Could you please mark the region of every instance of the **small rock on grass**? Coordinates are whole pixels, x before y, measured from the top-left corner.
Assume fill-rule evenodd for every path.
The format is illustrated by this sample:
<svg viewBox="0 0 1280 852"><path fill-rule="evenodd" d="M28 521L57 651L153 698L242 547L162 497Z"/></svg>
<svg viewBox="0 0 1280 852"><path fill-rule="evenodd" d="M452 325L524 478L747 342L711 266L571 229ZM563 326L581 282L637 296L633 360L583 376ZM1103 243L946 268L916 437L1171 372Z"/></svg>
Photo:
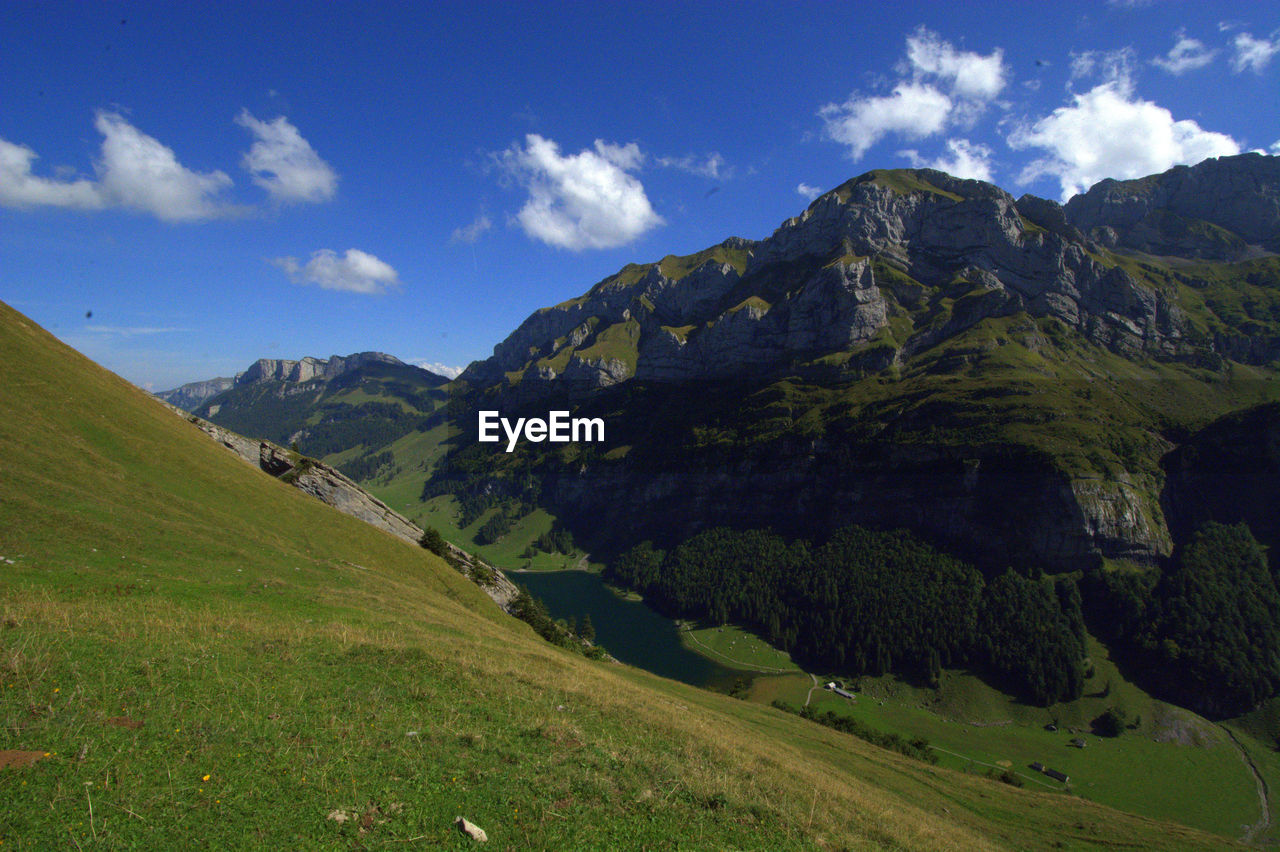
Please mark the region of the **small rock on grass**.
<svg viewBox="0 0 1280 852"><path fill-rule="evenodd" d="M481 842L487 841L487 835L485 831L461 816L455 818L455 824L462 833L476 841Z"/></svg>

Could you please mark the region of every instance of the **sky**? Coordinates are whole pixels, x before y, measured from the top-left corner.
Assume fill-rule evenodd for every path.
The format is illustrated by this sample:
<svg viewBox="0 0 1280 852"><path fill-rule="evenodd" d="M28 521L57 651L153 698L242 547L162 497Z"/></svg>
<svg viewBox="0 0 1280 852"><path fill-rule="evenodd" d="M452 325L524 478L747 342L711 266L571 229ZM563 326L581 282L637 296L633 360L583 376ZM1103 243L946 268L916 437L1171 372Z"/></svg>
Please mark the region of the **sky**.
<svg viewBox="0 0 1280 852"><path fill-rule="evenodd" d="M377 350L446 372L483 358L532 311L579 295L626 264L697 251L731 236L763 239L818 194L873 168L923 166L991 181L1011 192L1064 200L1106 177L1131 178L1216 156L1252 151L1280 154L1280 5L1256 2L935 3L731 2L202 3L0 2L0 298L102 365L151 390L237 373L260 357L295 358Z"/></svg>

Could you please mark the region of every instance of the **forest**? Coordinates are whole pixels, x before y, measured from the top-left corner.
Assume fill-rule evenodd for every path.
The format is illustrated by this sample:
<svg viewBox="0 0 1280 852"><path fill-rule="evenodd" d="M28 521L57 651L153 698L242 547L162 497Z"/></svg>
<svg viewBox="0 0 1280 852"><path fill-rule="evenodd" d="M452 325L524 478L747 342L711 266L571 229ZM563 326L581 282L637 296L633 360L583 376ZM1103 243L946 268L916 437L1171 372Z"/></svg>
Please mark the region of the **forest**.
<svg viewBox="0 0 1280 852"><path fill-rule="evenodd" d="M1042 705L1079 697L1084 679L1084 625L1076 583L1070 577L1033 579L1010 570L987 580L976 568L928 546L905 531L884 532L847 526L818 547L803 538L789 542L769 531L716 528L698 534L665 553L644 542L621 555L608 568L606 578L637 590L670 614L752 626L804 665L830 671L876 675L893 672L936 686L943 667L967 666L984 671L1024 699Z"/></svg>

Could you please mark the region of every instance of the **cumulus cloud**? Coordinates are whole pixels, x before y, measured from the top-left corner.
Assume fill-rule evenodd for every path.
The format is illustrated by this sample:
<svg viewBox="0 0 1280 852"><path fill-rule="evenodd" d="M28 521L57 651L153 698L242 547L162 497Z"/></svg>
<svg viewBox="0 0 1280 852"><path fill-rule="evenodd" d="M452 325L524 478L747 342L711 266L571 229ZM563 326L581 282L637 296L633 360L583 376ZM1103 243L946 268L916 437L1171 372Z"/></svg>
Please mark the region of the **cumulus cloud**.
<svg viewBox="0 0 1280 852"><path fill-rule="evenodd" d="M231 179L222 171L199 173L182 166L171 149L131 125L118 113L101 111L96 114L95 126L104 136L99 164L99 189L110 206L118 206L150 213L165 221L190 221L214 218L234 213L236 209L218 200L217 196L232 185Z"/></svg>
<svg viewBox="0 0 1280 852"><path fill-rule="evenodd" d="M267 191L273 200L279 203L307 202L312 203L326 201L335 195L338 177L332 167L319 156L309 143L285 117L280 116L269 122L258 120L245 108L235 119L236 123L250 131L256 140L243 158L243 167L252 174L253 182Z"/></svg>
<svg viewBox="0 0 1280 852"><path fill-rule="evenodd" d="M1198 40L1187 36L1183 29L1175 34L1176 41L1174 47L1164 56L1153 59L1151 63L1172 74L1177 75L1204 67L1212 63L1217 51L1206 48L1204 44Z"/></svg>
<svg viewBox="0 0 1280 852"><path fill-rule="evenodd" d="M451 234L451 241L455 243L462 243L473 244L487 231L491 228L491 222L487 216L481 215L470 224L456 228Z"/></svg>
<svg viewBox="0 0 1280 852"><path fill-rule="evenodd" d="M342 256L327 248L314 252L306 263L301 265L295 257L274 258L270 262L283 270L295 283L317 285L324 289L338 290L366 294L379 294L400 283L397 272L389 265L375 256L356 249L348 249Z"/></svg>
<svg viewBox="0 0 1280 852"><path fill-rule="evenodd" d="M1192 164L1207 158L1240 153L1240 145L1228 135L1204 130L1193 120L1175 120L1169 110L1134 96L1131 84L1122 79L1097 86L1086 93L1072 95L1072 103L1029 125L1018 127L1008 136L1008 144L1015 149L1043 149L1047 155L1030 163L1019 176L1024 183L1046 175L1059 180L1063 201L1105 178L1127 179L1163 171L1177 164Z"/></svg>
<svg viewBox="0 0 1280 852"><path fill-rule="evenodd" d="M119 207L150 213L165 221L193 221L235 214L239 209L219 200L220 193L232 185L231 179L221 171L199 173L182 166L171 149L135 128L118 113L99 110L95 117L95 127L103 136L99 158L95 164L97 180L41 177L32 174L32 165L38 156L28 147L0 140L0 204L15 207L49 206L85 210Z"/></svg>
<svg viewBox="0 0 1280 852"><path fill-rule="evenodd" d="M855 94L843 103L830 103L819 109L827 137L848 146L851 158L858 161L872 145L887 136L896 135L908 139L919 139L939 133L951 124L966 124L976 119L1007 85L1009 76L1000 48L987 55L958 50L927 29L922 28L907 39L907 58L897 67L900 77L888 95L875 96Z"/></svg>
<svg viewBox="0 0 1280 852"><path fill-rule="evenodd" d="M907 40L907 59L911 73L933 76L950 87L951 93L959 98L980 101L989 101L997 97L1006 85L1008 73L1003 61L1003 50L997 49L985 57L975 52L959 51L936 34L922 28Z"/></svg>
<svg viewBox="0 0 1280 852"><path fill-rule="evenodd" d="M85 210L99 209L106 204L95 182L86 179L74 180L60 180L37 176L32 173L32 163L39 157L32 149L0 139L0 205L21 208L44 206L62 207Z"/></svg>
<svg viewBox="0 0 1280 852"><path fill-rule="evenodd" d="M530 196L515 218L527 235L550 245L571 250L614 248L630 243L647 231L665 222L652 208L641 182L629 173L639 168L643 161L643 154L635 143L619 146L596 140L594 149L585 149L575 154L562 155L556 142L530 133L522 146L516 145L498 155L499 162L527 188Z"/></svg>
<svg viewBox="0 0 1280 852"><path fill-rule="evenodd" d="M827 104L819 113L826 123L826 133L832 140L849 146L851 159L860 160L868 149L886 135L893 133L913 140L938 133L945 127L953 106L952 100L930 84L898 83L891 95L879 97L854 97L842 104Z"/></svg>
<svg viewBox="0 0 1280 852"><path fill-rule="evenodd" d="M660 166L666 168L672 168L692 174L713 179L729 178L732 170L726 168L726 163L723 157L717 151L702 157L690 154L678 158L672 157L666 157L658 158L656 162Z"/></svg>
<svg viewBox="0 0 1280 852"><path fill-rule="evenodd" d="M809 185L802 182L796 186L796 192L807 199L812 200L821 195L823 191L818 187Z"/></svg>
<svg viewBox="0 0 1280 852"><path fill-rule="evenodd" d="M931 160L923 157L915 150L899 151L899 156L906 157L917 168L931 168L946 172L959 178L992 181L991 160L993 153L989 146L978 143L973 143L966 139L951 139L946 142L946 154Z"/></svg>
<svg viewBox="0 0 1280 852"><path fill-rule="evenodd" d="M1235 55L1231 62L1233 70L1238 73L1250 68L1256 73L1261 73L1270 62L1273 56L1280 51L1280 37L1273 34L1273 38L1255 38L1249 33L1238 33L1234 39Z"/></svg>

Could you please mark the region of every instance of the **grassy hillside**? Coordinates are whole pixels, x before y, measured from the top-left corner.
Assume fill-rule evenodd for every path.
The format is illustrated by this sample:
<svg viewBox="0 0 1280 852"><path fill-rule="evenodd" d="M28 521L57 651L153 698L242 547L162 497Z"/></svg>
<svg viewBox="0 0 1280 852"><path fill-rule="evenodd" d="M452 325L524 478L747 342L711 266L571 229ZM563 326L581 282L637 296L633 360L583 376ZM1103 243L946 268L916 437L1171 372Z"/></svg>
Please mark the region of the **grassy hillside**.
<svg viewBox="0 0 1280 852"><path fill-rule="evenodd" d="M128 384L94 366L6 307L0 305L0 479L0 577L0 750L28 752L33 764L0 770L0 837L6 848L103 847L367 848L397 841L464 847L450 823L460 813L485 828L496 848L734 847L771 849L870 846L925 848L1149 847L1211 848L1223 839L1114 812L1071 797L1014 790L989 781L920 764L781 713L566 653L544 644L434 557L354 521L250 468Z"/></svg>

